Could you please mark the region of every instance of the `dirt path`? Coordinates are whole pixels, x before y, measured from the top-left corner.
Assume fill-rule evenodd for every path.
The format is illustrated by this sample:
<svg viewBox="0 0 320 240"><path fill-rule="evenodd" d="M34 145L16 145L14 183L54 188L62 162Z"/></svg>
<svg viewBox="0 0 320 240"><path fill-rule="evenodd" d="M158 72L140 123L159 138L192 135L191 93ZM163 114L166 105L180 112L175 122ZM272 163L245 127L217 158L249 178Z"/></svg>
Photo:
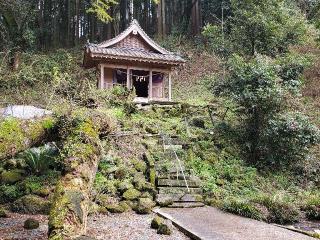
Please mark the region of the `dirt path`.
<svg viewBox="0 0 320 240"><path fill-rule="evenodd" d="M167 217L178 225L194 234L198 239L209 240L284 240L315 240L313 238L281 228L262 222L226 213L223 212L215 208L209 207L202 207L204 208L184 209L162 209L156 210L159 214Z"/></svg>

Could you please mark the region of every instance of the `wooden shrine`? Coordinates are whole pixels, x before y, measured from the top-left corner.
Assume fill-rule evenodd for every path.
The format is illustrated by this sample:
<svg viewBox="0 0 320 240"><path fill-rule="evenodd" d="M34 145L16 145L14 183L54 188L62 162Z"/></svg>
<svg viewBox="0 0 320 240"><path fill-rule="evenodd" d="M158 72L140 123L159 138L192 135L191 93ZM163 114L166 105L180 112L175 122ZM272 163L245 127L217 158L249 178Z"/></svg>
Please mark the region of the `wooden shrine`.
<svg viewBox="0 0 320 240"><path fill-rule="evenodd" d="M84 59L83 63L85 68L91 68L96 67L100 72L100 77L98 81L98 89L109 89L118 85L126 87L129 89L135 89L137 97L136 102L163 101L172 101L172 78L171 76L173 69L185 63L185 60L178 55L167 50L161 47L148 36L140 26L136 20L133 20L128 28L123 32L114 38L103 42L99 44L87 44L85 48Z"/></svg>

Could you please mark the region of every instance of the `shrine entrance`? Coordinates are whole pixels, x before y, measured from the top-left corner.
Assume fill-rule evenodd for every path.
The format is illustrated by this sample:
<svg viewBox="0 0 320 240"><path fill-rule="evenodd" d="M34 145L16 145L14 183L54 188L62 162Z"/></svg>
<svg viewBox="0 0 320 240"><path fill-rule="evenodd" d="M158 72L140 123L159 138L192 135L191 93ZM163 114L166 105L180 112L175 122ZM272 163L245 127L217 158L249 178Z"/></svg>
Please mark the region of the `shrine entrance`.
<svg viewBox="0 0 320 240"><path fill-rule="evenodd" d="M133 87L135 88L136 94L137 97L146 98L150 97L149 96L149 72L147 71L132 70L132 79Z"/></svg>

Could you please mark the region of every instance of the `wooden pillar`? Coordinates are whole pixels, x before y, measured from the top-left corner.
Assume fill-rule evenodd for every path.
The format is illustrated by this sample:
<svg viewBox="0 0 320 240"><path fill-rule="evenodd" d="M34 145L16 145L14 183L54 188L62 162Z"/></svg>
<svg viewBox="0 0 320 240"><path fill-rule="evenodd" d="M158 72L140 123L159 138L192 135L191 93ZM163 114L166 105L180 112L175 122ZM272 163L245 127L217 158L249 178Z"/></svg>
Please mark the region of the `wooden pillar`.
<svg viewBox="0 0 320 240"><path fill-rule="evenodd" d="M128 66L127 68L127 84L126 82L127 89L131 89L131 81L130 70Z"/></svg>
<svg viewBox="0 0 320 240"><path fill-rule="evenodd" d="M104 66L102 63L100 66L100 74L101 72L100 80L99 89L104 89Z"/></svg>
<svg viewBox="0 0 320 240"><path fill-rule="evenodd" d="M149 99L152 100L153 94L153 88L152 90L153 86L153 77L152 75L153 73L151 69L149 72Z"/></svg>
<svg viewBox="0 0 320 240"><path fill-rule="evenodd" d="M167 100L172 101L172 80L171 71L169 74L169 99Z"/></svg>

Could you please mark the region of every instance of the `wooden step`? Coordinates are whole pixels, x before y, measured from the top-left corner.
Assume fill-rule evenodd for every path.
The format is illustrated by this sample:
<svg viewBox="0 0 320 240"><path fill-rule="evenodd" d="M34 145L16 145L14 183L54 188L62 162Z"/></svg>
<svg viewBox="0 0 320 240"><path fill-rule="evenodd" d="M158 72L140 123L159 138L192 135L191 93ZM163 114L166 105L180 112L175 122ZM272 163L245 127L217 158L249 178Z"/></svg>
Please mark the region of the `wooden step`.
<svg viewBox="0 0 320 240"><path fill-rule="evenodd" d="M198 202L174 202L173 204L168 206L168 208L189 208L204 207L205 205L204 203Z"/></svg>
<svg viewBox="0 0 320 240"><path fill-rule="evenodd" d="M190 180L186 180L186 181L182 180L170 179L158 179L158 186L163 186L180 187L186 187L188 185L188 187L199 187L201 183L200 181ZM187 185L186 184L187 181Z"/></svg>
<svg viewBox="0 0 320 240"><path fill-rule="evenodd" d="M186 194L182 193L184 194L159 194L157 195L157 199L172 199L173 202L203 202L203 198L202 195L198 194Z"/></svg>
<svg viewBox="0 0 320 240"><path fill-rule="evenodd" d="M184 193L197 194L201 194L203 193L201 188L189 188L189 192L188 189L185 187L159 187L158 189L158 193L161 194L179 194Z"/></svg>

